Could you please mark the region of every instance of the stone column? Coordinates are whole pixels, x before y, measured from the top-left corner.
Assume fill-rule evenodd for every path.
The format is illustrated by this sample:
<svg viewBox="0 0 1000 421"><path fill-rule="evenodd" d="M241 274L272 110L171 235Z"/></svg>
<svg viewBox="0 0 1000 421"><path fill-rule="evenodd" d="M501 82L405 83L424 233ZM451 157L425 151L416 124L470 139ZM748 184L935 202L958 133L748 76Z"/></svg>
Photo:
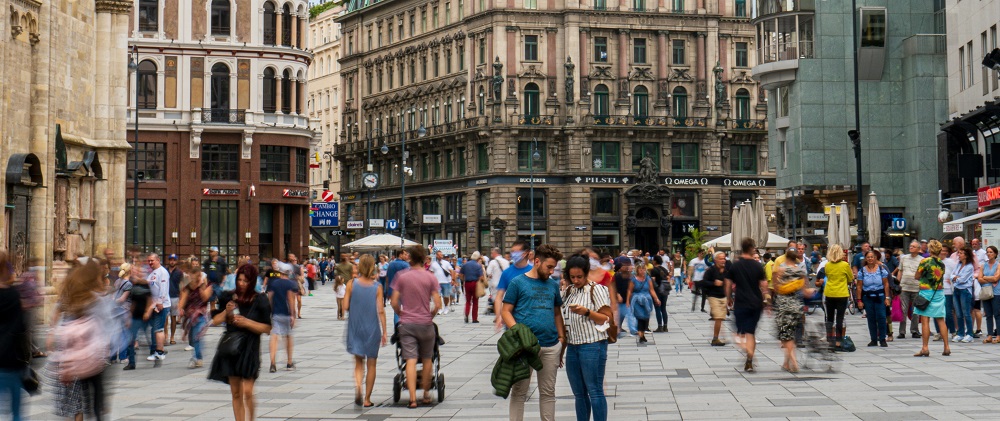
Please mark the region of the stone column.
<svg viewBox="0 0 1000 421"><path fill-rule="evenodd" d="M281 114L282 112L283 100L282 102L283 90L283 74L276 74L275 77L276 83L275 114Z"/></svg>
<svg viewBox="0 0 1000 421"><path fill-rule="evenodd" d="M292 80L290 84L291 91L290 104L290 114L296 115L300 114L300 110L298 106L298 94L297 90L298 80L292 76Z"/></svg>
<svg viewBox="0 0 1000 421"><path fill-rule="evenodd" d="M628 95L630 91L628 81L628 74L629 54L631 50L629 44L629 30L625 29L619 29L618 32L618 72L617 77L618 81L616 106L629 106Z"/></svg>
<svg viewBox="0 0 1000 421"><path fill-rule="evenodd" d="M276 9L275 12L276 29L275 40L275 46L283 46L283 38L282 33L283 29L282 24L283 26L283 21L282 17L283 13L281 9Z"/></svg>
<svg viewBox="0 0 1000 421"><path fill-rule="evenodd" d="M291 37L289 46L294 47L299 47L297 43L297 36L299 28L298 21L298 16L292 11L291 28Z"/></svg>
<svg viewBox="0 0 1000 421"><path fill-rule="evenodd" d="M707 33L703 32L697 32L696 37L697 54L696 61L696 97L694 103L694 108L704 110L710 106L707 100L707 61L706 41Z"/></svg>
<svg viewBox="0 0 1000 421"><path fill-rule="evenodd" d="M654 103L655 107L666 109L669 105L667 98L669 92L669 88L667 80L668 74L668 60L669 52L668 39L669 31L662 30L656 32L657 36L657 51L658 56L656 72L657 76L656 99Z"/></svg>

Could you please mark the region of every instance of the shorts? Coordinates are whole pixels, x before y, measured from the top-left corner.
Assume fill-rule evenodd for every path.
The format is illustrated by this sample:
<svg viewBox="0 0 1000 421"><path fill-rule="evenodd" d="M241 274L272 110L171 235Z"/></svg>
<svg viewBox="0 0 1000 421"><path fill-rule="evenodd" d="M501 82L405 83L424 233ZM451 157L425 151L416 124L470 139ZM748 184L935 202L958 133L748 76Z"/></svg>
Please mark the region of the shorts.
<svg viewBox="0 0 1000 421"><path fill-rule="evenodd" d="M421 325L423 324L402 324L401 322L398 326L401 355L404 360L411 359L432 359L433 357L436 338L435 328L433 324Z"/></svg>
<svg viewBox="0 0 1000 421"><path fill-rule="evenodd" d="M290 315L272 315L271 320L272 323L271 328L271 335L286 336L291 336L292 332L291 319Z"/></svg>
<svg viewBox="0 0 1000 421"><path fill-rule="evenodd" d="M762 309L744 308L734 308L734 323L738 334L755 334L756 329L762 313Z"/></svg>
<svg viewBox="0 0 1000 421"><path fill-rule="evenodd" d="M727 315L727 300L724 298L711 297L707 297L707 300L710 306L710 315L713 320L724 320Z"/></svg>
<svg viewBox="0 0 1000 421"><path fill-rule="evenodd" d="M179 303L179 298L171 298L171 305L169 313L170 315L175 317L180 315L179 312L180 312Z"/></svg>
<svg viewBox="0 0 1000 421"><path fill-rule="evenodd" d="M441 292L441 296L444 297L450 297L452 292L452 287L451 283L441 283L440 286Z"/></svg>
<svg viewBox="0 0 1000 421"><path fill-rule="evenodd" d="M169 309L164 309L157 313L154 308L153 314L152 312L149 322L150 327L153 332L162 332L165 330L165 326L168 313L169 313Z"/></svg>
<svg viewBox="0 0 1000 421"><path fill-rule="evenodd" d="M976 299L973 304L973 305L972 309L977 310L982 310L981 305L981 301L977 299Z"/></svg>

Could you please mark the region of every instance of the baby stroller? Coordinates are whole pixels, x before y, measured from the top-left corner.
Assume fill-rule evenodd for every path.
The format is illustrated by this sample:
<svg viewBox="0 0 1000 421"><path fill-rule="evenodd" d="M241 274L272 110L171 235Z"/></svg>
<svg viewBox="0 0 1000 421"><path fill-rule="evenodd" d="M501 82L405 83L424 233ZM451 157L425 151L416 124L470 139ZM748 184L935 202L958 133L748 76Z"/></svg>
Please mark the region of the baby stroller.
<svg viewBox="0 0 1000 421"><path fill-rule="evenodd" d="M833 373L839 371L840 359L831 348L831 346L826 336L825 318L806 317L804 324L804 334L800 341L800 348L804 348L801 352L800 363L803 368L821 372Z"/></svg>
<svg viewBox="0 0 1000 421"><path fill-rule="evenodd" d="M398 371L393 380L393 402L398 403L401 397L401 393L406 387L407 380L405 372L406 362L402 357L398 331L399 324L397 323L393 334L390 339L390 342L395 345L395 354ZM440 370L440 356L439 347L445 344L445 342L439 333L438 326L434 324L436 340L434 346L432 361L433 366L431 382L431 387L437 389L437 399L438 403L443 402L445 397L445 379L443 374ZM418 388L421 383L421 363L418 358L416 370Z"/></svg>

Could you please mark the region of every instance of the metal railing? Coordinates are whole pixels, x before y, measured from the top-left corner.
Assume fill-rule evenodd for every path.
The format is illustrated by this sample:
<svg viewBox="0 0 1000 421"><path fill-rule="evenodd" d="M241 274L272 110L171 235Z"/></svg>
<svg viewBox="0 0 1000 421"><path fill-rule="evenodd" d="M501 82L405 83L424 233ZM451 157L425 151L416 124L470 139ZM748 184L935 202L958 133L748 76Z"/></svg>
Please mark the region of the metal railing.
<svg viewBox="0 0 1000 421"><path fill-rule="evenodd" d="M276 31L273 27L268 29L264 29L263 34L264 44L272 46L276 45Z"/></svg>
<svg viewBox="0 0 1000 421"><path fill-rule="evenodd" d="M671 118L673 121L673 127L688 128L699 128L708 126L708 118L702 117L692 117L688 116L684 117L679 117L675 116Z"/></svg>
<svg viewBox="0 0 1000 421"><path fill-rule="evenodd" d="M743 130L766 130L766 120L742 119L733 119L732 129Z"/></svg>
<svg viewBox="0 0 1000 421"><path fill-rule="evenodd" d="M556 124L556 116L548 115L520 115L516 117L516 125L541 126L552 126Z"/></svg>
<svg viewBox="0 0 1000 421"><path fill-rule="evenodd" d="M228 109L202 109L202 123L225 124L245 124L245 110Z"/></svg>

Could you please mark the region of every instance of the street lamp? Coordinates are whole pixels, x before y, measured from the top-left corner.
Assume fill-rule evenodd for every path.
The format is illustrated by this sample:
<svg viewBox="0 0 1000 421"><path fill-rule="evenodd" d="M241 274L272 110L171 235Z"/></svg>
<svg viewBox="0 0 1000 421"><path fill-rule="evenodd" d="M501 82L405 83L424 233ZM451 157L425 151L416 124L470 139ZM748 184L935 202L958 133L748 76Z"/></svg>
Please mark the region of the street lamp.
<svg viewBox="0 0 1000 421"><path fill-rule="evenodd" d="M139 55L137 50L137 46L133 45L129 54L129 60L128 69L135 74L135 82L134 86L136 90L134 108L135 119L134 126L133 169L133 202L132 206L133 220L132 245L137 247L138 243L138 211L137 213L139 182L138 155L139 125L138 111L139 93L139 80L138 63Z"/></svg>
<svg viewBox="0 0 1000 421"><path fill-rule="evenodd" d="M864 210L862 206L863 194L862 188L860 122L859 85L859 72L858 51L859 47L858 34L858 12L856 0L852 0L852 11L851 9L853 28L853 48L854 96L855 128L848 131L848 135L852 143L854 151L856 168L856 192L857 196L856 211L858 242L857 240L858 250L860 250L860 246L866 239L865 219L863 215Z"/></svg>
<svg viewBox="0 0 1000 421"><path fill-rule="evenodd" d="M535 236L534 219L535 215L534 200L534 188L533 165L535 161L540 161L541 157L537 147L537 138L532 137L532 153L529 160L530 200L530 224L531 250L534 251L535 247Z"/></svg>
<svg viewBox="0 0 1000 421"><path fill-rule="evenodd" d="M406 150L406 133L404 129L404 125L400 123L401 147L401 160L400 171L401 193L399 212L400 235L401 241L400 246L403 247L405 243L406 231L405 204L405 179L408 174L412 174L412 170L406 167L406 161L408 157L408 153ZM423 138L427 134L422 122L416 133L418 138ZM383 155L388 153L388 147L383 144L382 151ZM415 107L411 105L410 111L411 117L415 111Z"/></svg>

